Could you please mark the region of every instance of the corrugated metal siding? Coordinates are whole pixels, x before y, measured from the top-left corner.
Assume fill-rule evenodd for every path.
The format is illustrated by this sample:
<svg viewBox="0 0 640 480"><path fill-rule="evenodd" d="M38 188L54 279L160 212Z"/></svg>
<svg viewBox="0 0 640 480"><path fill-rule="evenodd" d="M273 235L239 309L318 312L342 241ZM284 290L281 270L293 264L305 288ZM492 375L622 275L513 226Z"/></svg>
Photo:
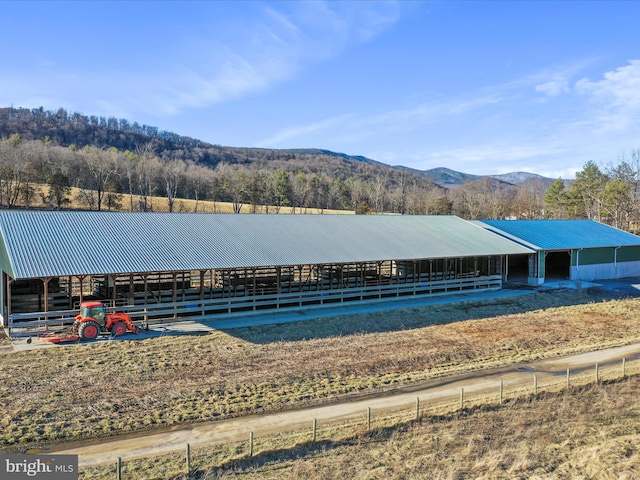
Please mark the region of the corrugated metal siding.
<svg viewBox="0 0 640 480"><path fill-rule="evenodd" d="M496 255L528 253L526 249L461 219L451 216L354 216L332 215L243 215L98 212L50 212L0 211L0 226L15 278L137 272L197 270L304 264L352 263L371 261Z"/></svg>
<svg viewBox="0 0 640 480"><path fill-rule="evenodd" d="M483 220L482 222L511 236L518 238L540 250L561 250L572 249L640 245L640 237L592 220Z"/></svg>

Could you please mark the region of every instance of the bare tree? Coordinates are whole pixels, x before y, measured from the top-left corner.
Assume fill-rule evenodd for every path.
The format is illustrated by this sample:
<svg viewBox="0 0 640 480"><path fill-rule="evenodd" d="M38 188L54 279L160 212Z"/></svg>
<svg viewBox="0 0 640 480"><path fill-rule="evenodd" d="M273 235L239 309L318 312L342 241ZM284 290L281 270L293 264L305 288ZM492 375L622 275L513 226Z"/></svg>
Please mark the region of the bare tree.
<svg viewBox="0 0 640 480"><path fill-rule="evenodd" d="M107 185L109 185L111 181L118 173L119 162L118 160L119 152L113 147L106 151L93 147L85 147L85 164L90 176L85 182L83 186L85 190L92 189L95 193L95 202L89 202L95 206L98 211L102 210L103 199Z"/></svg>
<svg viewBox="0 0 640 480"><path fill-rule="evenodd" d="M136 170L139 200L139 210L145 212L153 210L152 196L156 193L158 184L158 172L162 165L158 158L148 151L144 151L139 155L139 159Z"/></svg>
<svg viewBox="0 0 640 480"><path fill-rule="evenodd" d="M173 159L161 165L160 175L164 182L165 192L167 198L168 208L169 212L173 212L178 191L179 186L185 175L185 163L177 159Z"/></svg>
<svg viewBox="0 0 640 480"><path fill-rule="evenodd" d="M4 205L9 208L16 206L28 177L29 167L28 163L29 159L25 145L20 135L14 134L7 140L0 143L0 205Z"/></svg>
<svg viewBox="0 0 640 480"><path fill-rule="evenodd" d="M203 167L192 162L188 162L186 168L185 175L189 190L195 201L194 212L198 212L199 205L199 201L205 198L207 187L211 184L212 170L208 168Z"/></svg>
<svg viewBox="0 0 640 480"><path fill-rule="evenodd" d="M543 182L538 179L529 179L518 186L516 197L512 204L514 212L518 218L531 219L537 219L542 218L544 209L545 193L546 190Z"/></svg>

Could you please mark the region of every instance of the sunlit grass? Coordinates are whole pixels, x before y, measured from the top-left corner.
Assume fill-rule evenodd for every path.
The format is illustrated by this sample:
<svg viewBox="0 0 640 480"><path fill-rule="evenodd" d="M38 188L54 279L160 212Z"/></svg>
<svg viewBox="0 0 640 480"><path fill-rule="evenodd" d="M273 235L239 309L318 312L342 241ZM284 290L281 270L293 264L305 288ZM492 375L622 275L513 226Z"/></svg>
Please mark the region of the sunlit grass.
<svg viewBox="0 0 640 480"><path fill-rule="evenodd" d="M443 305L248 328L190 336L165 336L160 338L77 345L3 354L0 375L0 401L3 406L0 422L0 450L17 451L30 446L86 438L99 438L262 412L272 412L424 382L437 377L639 341L640 333L636 300L605 300L597 294L566 292L484 302Z"/></svg>
<svg viewBox="0 0 640 480"><path fill-rule="evenodd" d="M487 478L552 478L565 479L636 478L640 465L637 390L640 385L640 365L635 361L630 377L622 378L620 369L609 368L606 375L612 377L597 384L587 375L577 376L569 389L563 381L542 385L537 395L520 388L507 394L500 406L495 397L485 393L476 396L463 408L451 401L429 405L417 416L411 407L373 416L370 431L363 418L353 421L319 425L315 443L309 430L255 437L251 458L248 441L191 449L191 478L207 479L232 477L285 479L294 478L322 479L331 478ZM130 479L171 478L186 478L186 452L181 452L123 462L123 476ZM115 465L102 465L81 470L81 478L104 479L113 478Z"/></svg>

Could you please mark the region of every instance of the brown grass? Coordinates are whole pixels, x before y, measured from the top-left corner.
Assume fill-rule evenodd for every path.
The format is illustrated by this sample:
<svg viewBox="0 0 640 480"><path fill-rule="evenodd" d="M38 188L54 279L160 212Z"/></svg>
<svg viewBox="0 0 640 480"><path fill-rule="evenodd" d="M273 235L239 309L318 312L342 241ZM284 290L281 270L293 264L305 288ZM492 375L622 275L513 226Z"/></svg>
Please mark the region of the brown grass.
<svg viewBox="0 0 640 480"><path fill-rule="evenodd" d="M640 362L633 361L632 376L622 380L619 366L608 368L603 382L596 386L592 375L575 377L575 386L567 389L563 381L545 383L537 395L531 395L531 389L509 389L503 405L498 405L495 396L477 395L472 405L461 410L455 400L436 404L430 403L417 421L412 405L393 412L376 412L372 419L372 430L368 431L363 418L335 424L319 425L316 442L312 441L310 429L255 437L254 456L250 458L248 440L191 449L191 478L205 479L234 477L283 479L294 478L324 479L329 478L482 478L486 479L537 478L636 478L639 465L637 449L639 427L636 392L640 382ZM185 479L185 455L183 451L153 457L124 461L123 477L129 479ZM80 478L98 480L114 478L114 464L82 469Z"/></svg>
<svg viewBox="0 0 640 480"><path fill-rule="evenodd" d="M176 199L173 209L174 212L193 213L234 213L233 203L227 202L219 202L185 199ZM354 211L307 208L279 207L278 213L283 214L354 214ZM168 201L166 197L153 196L148 198L148 208L155 212L168 212ZM78 188L72 187L70 195L71 200L70 209L88 209L87 203L83 201ZM276 213L276 208L272 206L267 207L262 205L253 206L245 203L241 208L240 213ZM133 203L128 195L122 193L120 211L131 211L132 202L135 208L140 202L140 197L134 194ZM31 208L48 208L41 200L42 196L48 191L45 186L36 186L36 193ZM107 208L103 204L103 210Z"/></svg>
<svg viewBox="0 0 640 480"><path fill-rule="evenodd" d="M218 478L323 479L448 479L632 479L640 477L640 424L638 420L637 390L640 386L640 378L634 378L599 386L592 385L576 388L560 393L548 393L511 402L503 406L485 406L436 417L426 417L419 421L409 421L396 427L377 429L370 433L341 440L300 445L296 448L267 453L255 457L222 462L220 467L207 470L197 478L206 479Z"/></svg>
<svg viewBox="0 0 640 480"><path fill-rule="evenodd" d="M538 294L478 304L451 304L280 325L247 328L209 334L79 345L1 355L3 368L0 372L0 401L3 406L0 427L0 450L17 452L26 446L116 435L186 423L212 420L268 411L277 411L424 381L439 376L639 341L640 333L636 300L607 300L597 293L581 292Z"/></svg>

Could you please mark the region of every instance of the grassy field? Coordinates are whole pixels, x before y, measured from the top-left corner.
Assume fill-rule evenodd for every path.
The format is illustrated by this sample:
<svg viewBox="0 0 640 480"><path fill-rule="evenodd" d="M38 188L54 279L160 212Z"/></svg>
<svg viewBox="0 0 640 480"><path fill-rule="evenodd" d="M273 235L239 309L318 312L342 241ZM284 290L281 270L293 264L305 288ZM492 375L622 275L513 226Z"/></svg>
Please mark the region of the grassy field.
<svg viewBox="0 0 640 480"><path fill-rule="evenodd" d="M405 423L391 428L382 428L341 440L300 444L293 448L225 462L218 467L205 470L198 478L289 479L293 478L318 479L442 479L452 480L475 479L595 479L640 479L640 407L637 401L640 378L634 377L623 381L573 388L561 393L546 393L510 402L502 406L486 406Z"/></svg>
<svg viewBox="0 0 640 480"><path fill-rule="evenodd" d="M233 203L227 202L217 202L187 199L176 199L173 209L174 212L191 213L234 213ZM354 214L354 211L307 208L296 208L283 206L279 208L278 213L283 214ZM150 196L148 200L148 209L155 212L168 212L168 201L166 197ZM79 188L72 187L70 194L71 203L67 208L76 209L88 209L87 203L82 200ZM122 194L119 211L132 211L131 204L135 209L140 203L140 198L135 194L131 199L129 195ZM262 205L253 206L245 203L241 208L240 213L276 213L276 208L272 206L267 207ZM47 208L41 199L47 190L45 186L35 186L36 192L31 208ZM103 204L103 210L108 210Z"/></svg>
<svg viewBox="0 0 640 480"><path fill-rule="evenodd" d="M484 302L441 305L373 314L354 315L289 324L246 328L206 334L88 344L1 354L0 401L3 406L0 427L0 450L11 453L29 447L85 438L98 438L191 423L314 404L399 386L416 384L432 378L541 358L640 341L640 328L637 299L610 299L604 292L586 291L538 294Z"/></svg>
<svg viewBox="0 0 640 480"><path fill-rule="evenodd" d="M486 405L394 424L390 427L375 428L368 432L363 430L345 436L334 430L328 438L315 442L287 435L259 440L268 444L268 449L248 459L246 445L234 444L192 452L192 478L207 480L214 478L340 480L346 478L360 479L513 480L629 480L640 478L640 407L637 401L640 376L571 388L560 392L546 392L509 401L502 405ZM186 479L184 451L151 459L130 461L124 464L123 477L133 479ZM114 466L101 466L81 471L81 479L107 480L114 477ZM214 462L214 467L201 467Z"/></svg>

